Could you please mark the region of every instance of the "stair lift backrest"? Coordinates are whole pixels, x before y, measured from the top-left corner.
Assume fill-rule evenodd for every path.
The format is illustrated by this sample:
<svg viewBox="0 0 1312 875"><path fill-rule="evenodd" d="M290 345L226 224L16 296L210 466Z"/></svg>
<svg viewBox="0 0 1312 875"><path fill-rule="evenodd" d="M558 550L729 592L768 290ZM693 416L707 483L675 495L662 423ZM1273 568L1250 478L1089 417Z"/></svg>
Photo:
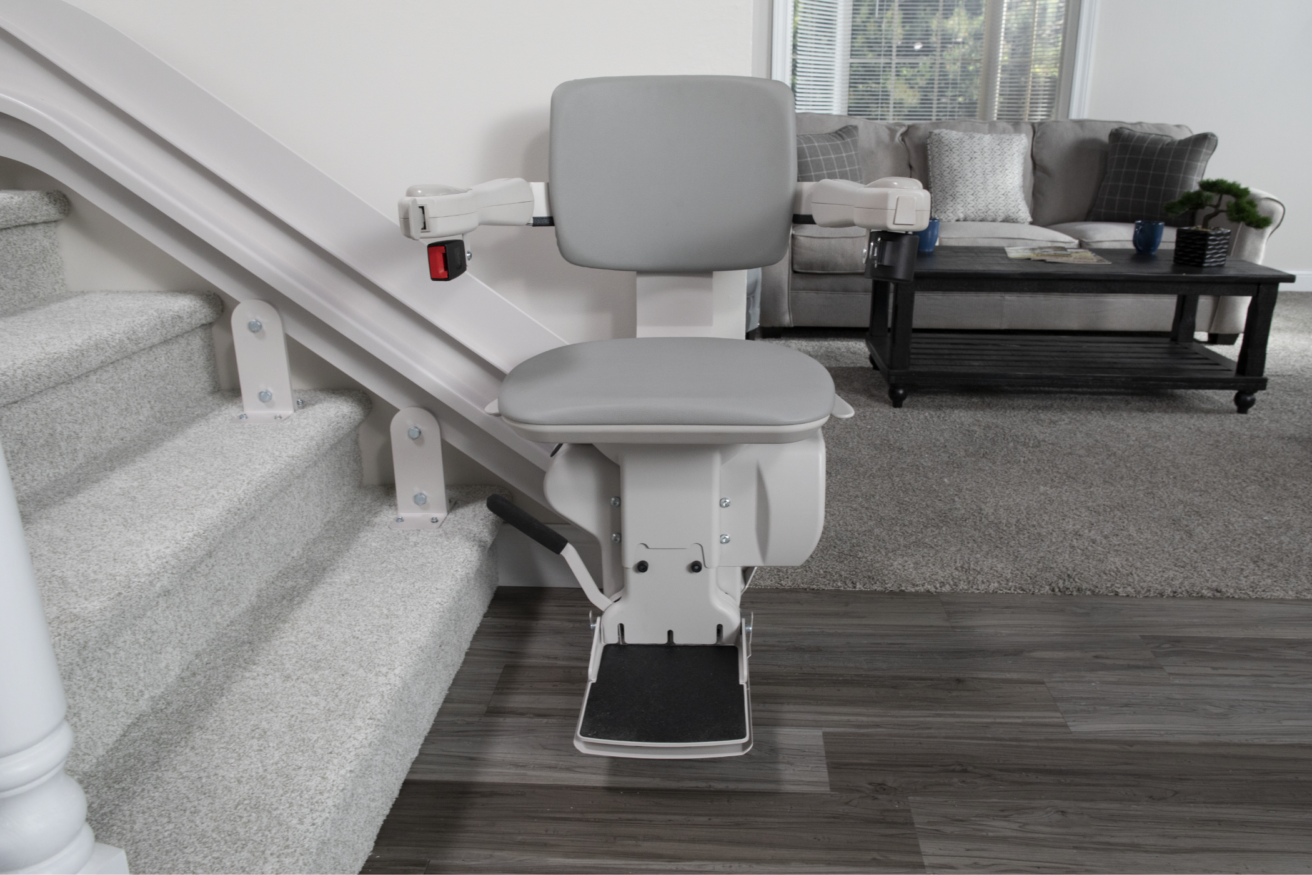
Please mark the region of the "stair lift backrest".
<svg viewBox="0 0 1312 875"><path fill-rule="evenodd" d="M685 273L749 269L777 263L787 250L796 177L795 116L791 89L779 82L749 77L681 76L673 77L612 77L565 82L556 89L551 104L550 177L552 207L560 251L566 260L585 267L664 273Z"/></svg>

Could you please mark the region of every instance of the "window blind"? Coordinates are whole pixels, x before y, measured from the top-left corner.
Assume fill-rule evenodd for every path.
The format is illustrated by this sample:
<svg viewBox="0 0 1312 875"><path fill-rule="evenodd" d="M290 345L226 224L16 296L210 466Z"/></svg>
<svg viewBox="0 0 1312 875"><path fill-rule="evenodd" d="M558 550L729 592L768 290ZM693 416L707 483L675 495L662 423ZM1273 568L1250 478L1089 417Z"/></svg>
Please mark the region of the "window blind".
<svg viewBox="0 0 1312 875"><path fill-rule="evenodd" d="M793 0L793 85L799 110L846 114L880 120L923 121L963 118L1037 120L1056 117L1060 94L1061 66L1067 0Z"/></svg>

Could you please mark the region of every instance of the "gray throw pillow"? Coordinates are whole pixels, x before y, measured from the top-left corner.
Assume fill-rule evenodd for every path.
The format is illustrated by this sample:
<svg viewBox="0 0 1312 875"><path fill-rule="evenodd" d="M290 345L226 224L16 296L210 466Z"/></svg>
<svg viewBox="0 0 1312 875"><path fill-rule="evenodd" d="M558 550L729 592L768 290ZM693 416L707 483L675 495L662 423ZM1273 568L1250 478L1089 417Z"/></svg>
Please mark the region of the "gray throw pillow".
<svg viewBox="0 0 1312 875"><path fill-rule="evenodd" d="M1202 133L1179 139L1164 135L1136 131L1122 127L1110 131L1107 169L1088 217L1088 221L1131 222L1142 219L1162 220L1172 225L1193 224L1192 214L1170 217L1163 210L1164 204L1197 187L1218 142L1215 133Z"/></svg>
<svg viewBox="0 0 1312 875"><path fill-rule="evenodd" d="M988 134L943 130L931 131L928 140L928 156L932 215L942 221L962 221L1031 223L1031 215L1024 197L1024 174L1030 151L1028 138L1022 134Z"/></svg>
<svg viewBox="0 0 1312 875"><path fill-rule="evenodd" d="M797 135L798 182L811 182L826 179L836 179L862 181L857 149L858 129L856 125L849 125L830 133Z"/></svg>

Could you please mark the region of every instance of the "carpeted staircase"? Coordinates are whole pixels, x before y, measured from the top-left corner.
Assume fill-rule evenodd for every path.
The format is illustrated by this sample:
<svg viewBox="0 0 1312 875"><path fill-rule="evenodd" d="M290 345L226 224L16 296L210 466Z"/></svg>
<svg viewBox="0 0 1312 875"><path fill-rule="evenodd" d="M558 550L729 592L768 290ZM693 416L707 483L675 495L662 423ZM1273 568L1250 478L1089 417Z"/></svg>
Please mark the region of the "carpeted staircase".
<svg viewBox="0 0 1312 875"><path fill-rule="evenodd" d="M269 425L240 423L241 400L219 391L210 326L224 308L213 294L126 292L68 293L55 229L70 207L58 192L0 192L0 429L67 694L76 743L67 768L86 790L97 840L124 848L133 872L357 872L430 724L497 583L489 549L498 524L482 505L489 488L453 488L454 510L437 533L390 530L391 490L361 487L356 431L369 409L366 397L351 392L303 392L304 407L288 421Z"/></svg>

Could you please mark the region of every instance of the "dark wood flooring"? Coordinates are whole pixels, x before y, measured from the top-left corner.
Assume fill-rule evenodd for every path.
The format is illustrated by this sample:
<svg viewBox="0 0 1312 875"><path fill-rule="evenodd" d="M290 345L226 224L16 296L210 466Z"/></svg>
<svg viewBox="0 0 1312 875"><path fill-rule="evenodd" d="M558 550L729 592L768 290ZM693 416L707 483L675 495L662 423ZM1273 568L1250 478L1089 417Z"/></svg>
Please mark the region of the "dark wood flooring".
<svg viewBox="0 0 1312 875"><path fill-rule="evenodd" d="M381 833L364 872L865 872L869 871L1140 872L1312 872L1312 602L999 595L951 595L749 590L743 604L756 613L751 665L756 746L746 757L700 761L639 761L584 756L571 746L589 652L588 605L581 592L555 589L500 589Z"/></svg>

